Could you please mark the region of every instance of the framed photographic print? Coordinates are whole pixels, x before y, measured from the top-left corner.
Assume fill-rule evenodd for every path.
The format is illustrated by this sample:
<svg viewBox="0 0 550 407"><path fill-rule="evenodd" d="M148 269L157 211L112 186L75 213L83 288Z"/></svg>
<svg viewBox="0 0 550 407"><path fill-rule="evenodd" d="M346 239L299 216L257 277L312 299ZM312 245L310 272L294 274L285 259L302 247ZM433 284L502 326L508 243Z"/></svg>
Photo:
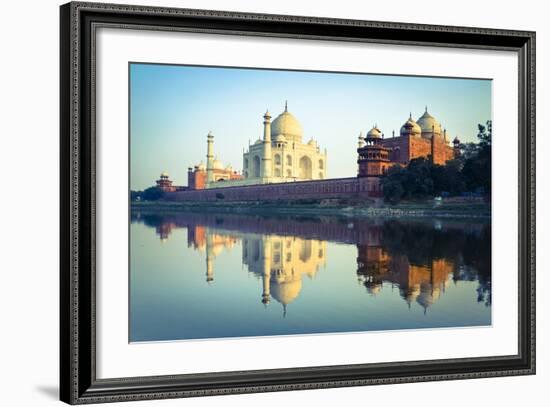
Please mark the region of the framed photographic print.
<svg viewBox="0 0 550 407"><path fill-rule="evenodd" d="M74 2L61 6L61 400L74 404L530 374L535 374L535 33L504 30Z"/></svg>

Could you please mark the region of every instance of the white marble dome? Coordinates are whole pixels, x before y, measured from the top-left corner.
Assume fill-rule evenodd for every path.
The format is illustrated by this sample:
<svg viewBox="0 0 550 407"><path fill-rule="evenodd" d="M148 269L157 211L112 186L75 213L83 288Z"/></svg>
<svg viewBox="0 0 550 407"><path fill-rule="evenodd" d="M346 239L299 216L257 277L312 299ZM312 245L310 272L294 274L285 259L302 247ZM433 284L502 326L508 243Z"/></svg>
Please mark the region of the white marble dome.
<svg viewBox="0 0 550 407"><path fill-rule="evenodd" d="M285 107L285 111L278 116L271 124L271 132L273 139L280 135L284 136L288 139L293 139L296 141L301 141L303 133L301 125L298 121Z"/></svg>
<svg viewBox="0 0 550 407"><path fill-rule="evenodd" d="M382 138L382 133L380 129L378 129L376 125L374 127L368 131L367 136L366 138L369 139L378 138Z"/></svg>
<svg viewBox="0 0 550 407"><path fill-rule="evenodd" d="M424 114L417 120L417 123L420 127L423 135L425 134L431 137L432 130L436 135L441 135L441 125L433 116L429 114L426 107Z"/></svg>

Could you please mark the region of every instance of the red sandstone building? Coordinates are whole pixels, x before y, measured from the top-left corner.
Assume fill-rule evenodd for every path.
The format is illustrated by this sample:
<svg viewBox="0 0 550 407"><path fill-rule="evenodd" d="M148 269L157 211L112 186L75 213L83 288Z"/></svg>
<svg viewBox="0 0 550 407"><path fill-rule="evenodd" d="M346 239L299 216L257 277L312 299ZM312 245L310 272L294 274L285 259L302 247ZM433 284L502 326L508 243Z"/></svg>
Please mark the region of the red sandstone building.
<svg viewBox="0 0 550 407"><path fill-rule="evenodd" d="M429 114L426 107L424 114L415 122L411 115L401 128L398 138L393 134L391 138L384 138L384 134L375 125L367 134L366 138L360 133L358 147L358 177L367 177L368 191L371 196L382 196L380 178L384 175L389 167L396 165L405 166L413 159L421 157L429 158L435 164L444 165L448 161L457 157L460 153L460 142L456 136L451 147L447 139L447 133L435 118Z"/></svg>
<svg viewBox="0 0 550 407"><path fill-rule="evenodd" d="M173 181L169 179L169 177L168 173L164 172L162 172L159 179L156 182L158 188L165 192L175 192L177 189L177 187L173 185Z"/></svg>
<svg viewBox="0 0 550 407"><path fill-rule="evenodd" d="M188 188L194 190L201 189L205 189L207 180L207 170L205 165L201 162L193 167L188 167ZM243 179L243 175L233 170L231 166L224 167L222 163L216 159L213 162L213 166L212 170L214 182L233 180L239 180Z"/></svg>

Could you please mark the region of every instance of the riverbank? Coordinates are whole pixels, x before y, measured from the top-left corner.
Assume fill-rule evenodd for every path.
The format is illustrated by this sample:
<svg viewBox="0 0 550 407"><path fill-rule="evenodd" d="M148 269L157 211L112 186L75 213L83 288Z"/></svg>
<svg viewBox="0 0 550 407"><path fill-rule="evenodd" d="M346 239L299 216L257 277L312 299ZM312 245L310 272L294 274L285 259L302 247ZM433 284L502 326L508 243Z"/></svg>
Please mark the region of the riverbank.
<svg viewBox="0 0 550 407"><path fill-rule="evenodd" d="M478 218L491 219L491 207L489 203L469 202L436 202L430 201L403 202L395 205L391 205L376 201L359 203L317 202L310 201L298 202L182 202L169 201L137 202L131 202L131 209L147 212L202 212L252 214L280 214L342 216L357 217L427 217L450 218Z"/></svg>

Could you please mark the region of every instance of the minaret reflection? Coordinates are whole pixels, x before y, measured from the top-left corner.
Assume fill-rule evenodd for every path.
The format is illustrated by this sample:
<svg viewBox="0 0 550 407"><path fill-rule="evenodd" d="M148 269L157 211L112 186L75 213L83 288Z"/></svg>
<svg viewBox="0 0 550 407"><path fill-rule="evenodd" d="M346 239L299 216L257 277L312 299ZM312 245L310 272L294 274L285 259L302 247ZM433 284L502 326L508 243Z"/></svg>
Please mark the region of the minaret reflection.
<svg viewBox="0 0 550 407"><path fill-rule="evenodd" d="M455 269L455 263L451 260L443 258L426 260L425 264L412 264L406 254L390 254L381 242L384 228L380 226L373 226L369 228L366 242L357 245L358 251L357 262L358 266L357 273L360 282L366 287L368 292L375 295L381 291L384 283L388 283L397 286L401 296L410 306L414 301L425 310L438 300L441 294L448 286Z"/></svg>
<svg viewBox="0 0 550 407"><path fill-rule="evenodd" d="M195 225L188 227L188 246L205 253L206 261L206 282L211 283L214 279L214 260L222 251L226 249L228 250L233 248L237 242L237 237L231 234L226 234L208 230L208 228L204 226Z"/></svg>
<svg viewBox="0 0 550 407"><path fill-rule="evenodd" d="M283 306L283 316L286 316L287 305L294 301L300 293L302 288L302 278L306 276L312 279L320 268L326 264L326 241L313 240L290 236L265 235L261 236L250 235L243 237L243 264L247 265L249 271L262 279L262 291L261 301L266 307L272 297Z"/></svg>

